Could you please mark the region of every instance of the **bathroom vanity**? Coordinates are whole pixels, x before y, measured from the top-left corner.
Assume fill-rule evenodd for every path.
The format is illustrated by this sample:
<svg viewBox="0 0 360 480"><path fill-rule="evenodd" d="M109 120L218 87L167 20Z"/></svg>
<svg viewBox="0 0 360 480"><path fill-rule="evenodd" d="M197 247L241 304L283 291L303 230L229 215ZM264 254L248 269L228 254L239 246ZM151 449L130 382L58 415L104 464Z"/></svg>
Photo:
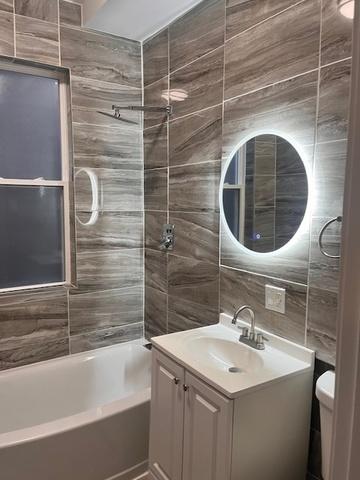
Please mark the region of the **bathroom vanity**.
<svg viewBox="0 0 360 480"><path fill-rule="evenodd" d="M314 354L310 350L265 332L267 340L265 350L258 351L239 343L239 328L232 325L230 317L222 314L218 325L152 338L153 347L150 451L150 480L304 480L306 474L309 434ZM240 322L239 327L247 325Z"/></svg>

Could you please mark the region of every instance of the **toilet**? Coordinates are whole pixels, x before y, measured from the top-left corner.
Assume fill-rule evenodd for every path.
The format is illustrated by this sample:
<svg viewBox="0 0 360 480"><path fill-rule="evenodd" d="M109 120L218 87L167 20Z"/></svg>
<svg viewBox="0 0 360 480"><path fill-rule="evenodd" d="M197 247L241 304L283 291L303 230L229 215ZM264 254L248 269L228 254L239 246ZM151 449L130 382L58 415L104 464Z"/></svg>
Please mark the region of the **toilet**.
<svg viewBox="0 0 360 480"><path fill-rule="evenodd" d="M335 372L331 371L328 371L319 377L316 386L316 395L319 401L320 405L321 438L322 452L322 472L323 480L329 480L330 462L332 432L333 412L335 388Z"/></svg>

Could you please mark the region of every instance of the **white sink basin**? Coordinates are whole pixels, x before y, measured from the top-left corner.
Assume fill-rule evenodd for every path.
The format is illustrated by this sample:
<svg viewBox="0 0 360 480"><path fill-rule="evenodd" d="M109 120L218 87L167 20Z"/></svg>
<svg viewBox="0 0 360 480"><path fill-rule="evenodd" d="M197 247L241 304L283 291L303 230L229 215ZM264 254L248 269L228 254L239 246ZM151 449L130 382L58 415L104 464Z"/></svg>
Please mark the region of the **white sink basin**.
<svg viewBox="0 0 360 480"><path fill-rule="evenodd" d="M251 390L265 385L278 379L312 370L314 359L314 352L306 348L259 329L269 340L265 346L265 350L259 351L239 342L240 331L239 327L248 325L240 320L237 327L231 324L231 317L221 314L219 324L210 326L152 338L153 345L195 374L216 388L229 398L235 398Z"/></svg>
<svg viewBox="0 0 360 480"><path fill-rule="evenodd" d="M188 354L194 356L192 357L205 366L211 367L227 373L238 373L243 374L263 368L263 360L257 352L240 343L224 339L211 337L204 335L199 337L190 338L185 345Z"/></svg>

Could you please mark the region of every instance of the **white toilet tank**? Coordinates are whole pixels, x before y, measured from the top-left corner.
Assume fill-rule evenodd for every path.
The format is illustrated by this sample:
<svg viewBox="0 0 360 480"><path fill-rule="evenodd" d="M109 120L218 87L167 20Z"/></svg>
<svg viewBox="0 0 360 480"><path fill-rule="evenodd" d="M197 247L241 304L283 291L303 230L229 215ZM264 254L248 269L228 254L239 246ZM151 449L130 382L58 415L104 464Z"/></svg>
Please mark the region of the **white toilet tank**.
<svg viewBox="0 0 360 480"><path fill-rule="evenodd" d="M329 480L330 462L332 431L333 412L335 388L335 373L332 371L328 371L321 376L319 378L316 385L316 395L320 403L321 440L322 448L322 475L324 480Z"/></svg>

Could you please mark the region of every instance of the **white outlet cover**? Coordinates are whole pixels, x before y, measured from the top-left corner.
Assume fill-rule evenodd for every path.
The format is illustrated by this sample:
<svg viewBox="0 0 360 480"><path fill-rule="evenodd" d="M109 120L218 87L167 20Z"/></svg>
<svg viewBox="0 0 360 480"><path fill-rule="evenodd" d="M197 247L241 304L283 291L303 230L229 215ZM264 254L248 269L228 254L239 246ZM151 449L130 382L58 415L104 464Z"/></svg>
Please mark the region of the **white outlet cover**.
<svg viewBox="0 0 360 480"><path fill-rule="evenodd" d="M265 285L265 308L269 310L275 311L284 314L285 312L286 289L277 287L270 285Z"/></svg>

